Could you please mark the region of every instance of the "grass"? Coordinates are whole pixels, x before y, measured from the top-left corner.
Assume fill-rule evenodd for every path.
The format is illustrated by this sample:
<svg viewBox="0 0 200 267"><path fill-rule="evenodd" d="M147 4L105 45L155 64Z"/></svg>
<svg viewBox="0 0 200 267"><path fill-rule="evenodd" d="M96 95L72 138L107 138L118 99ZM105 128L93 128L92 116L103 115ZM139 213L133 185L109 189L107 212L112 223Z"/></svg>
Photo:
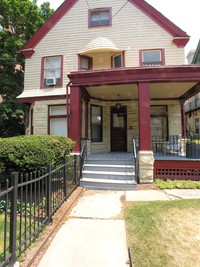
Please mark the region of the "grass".
<svg viewBox="0 0 200 267"><path fill-rule="evenodd" d="M0 264L2 263L4 255L4 234L5 228L4 230L5 222L5 216L3 212L1 215L0 213ZM23 218L20 225L20 220L18 216L17 219L17 241L16 239L17 245L19 245L20 231L20 227L21 225L21 232L22 238L24 237L25 225L25 219ZM6 242L6 253L8 256L9 252L9 247L10 229L10 216L8 216L7 219L7 225ZM18 256L19 255L19 251L16 251L16 255ZM29 229L27 227L27 233ZM22 245L22 249L23 251L23 247ZM28 247L28 244L27 245Z"/></svg>
<svg viewBox="0 0 200 267"><path fill-rule="evenodd" d="M1 263L3 259L4 243L4 220L5 218L3 214L0 214L0 263ZM7 243L9 238L9 233L7 233Z"/></svg>
<svg viewBox="0 0 200 267"><path fill-rule="evenodd" d="M134 263L134 267L191 267L189 266L200 267L200 200L175 200L173 201L164 201L142 202L133 203L125 207L124 215L126 224L128 244L130 248L132 259Z"/></svg>

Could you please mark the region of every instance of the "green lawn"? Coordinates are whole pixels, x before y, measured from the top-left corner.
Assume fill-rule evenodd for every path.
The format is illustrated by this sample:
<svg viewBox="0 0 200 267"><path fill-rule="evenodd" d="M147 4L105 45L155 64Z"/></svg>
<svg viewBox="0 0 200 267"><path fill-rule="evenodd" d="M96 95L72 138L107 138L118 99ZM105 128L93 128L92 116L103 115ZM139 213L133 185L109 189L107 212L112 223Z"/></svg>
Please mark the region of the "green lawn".
<svg viewBox="0 0 200 267"><path fill-rule="evenodd" d="M135 267L200 267L200 261L200 200L176 200L172 201L164 201L142 202L132 203L125 207L124 215L126 224L128 244L130 248L133 263Z"/></svg>
<svg viewBox="0 0 200 267"><path fill-rule="evenodd" d="M0 214L0 263L1 263L3 259L4 243L4 215L2 214ZM9 236L7 236L7 241L9 240Z"/></svg>

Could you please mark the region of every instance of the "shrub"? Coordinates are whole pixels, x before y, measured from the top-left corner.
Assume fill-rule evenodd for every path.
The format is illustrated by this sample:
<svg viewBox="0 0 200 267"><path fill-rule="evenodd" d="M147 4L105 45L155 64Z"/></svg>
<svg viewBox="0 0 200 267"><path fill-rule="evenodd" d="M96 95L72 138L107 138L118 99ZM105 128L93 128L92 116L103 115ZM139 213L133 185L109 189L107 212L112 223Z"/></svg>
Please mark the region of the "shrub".
<svg viewBox="0 0 200 267"><path fill-rule="evenodd" d="M161 189L200 189L200 181L183 180L172 180L174 181L167 179L168 180L156 179L155 182L157 186Z"/></svg>
<svg viewBox="0 0 200 267"><path fill-rule="evenodd" d="M69 154L73 149L74 143L71 139L64 137L59 136L41 135L33 135L31 136L20 136L8 138L4 138L0 139L0 167L3 171L2 175L9 174L14 171L23 172L38 170L42 169L50 164L58 163L65 154Z"/></svg>

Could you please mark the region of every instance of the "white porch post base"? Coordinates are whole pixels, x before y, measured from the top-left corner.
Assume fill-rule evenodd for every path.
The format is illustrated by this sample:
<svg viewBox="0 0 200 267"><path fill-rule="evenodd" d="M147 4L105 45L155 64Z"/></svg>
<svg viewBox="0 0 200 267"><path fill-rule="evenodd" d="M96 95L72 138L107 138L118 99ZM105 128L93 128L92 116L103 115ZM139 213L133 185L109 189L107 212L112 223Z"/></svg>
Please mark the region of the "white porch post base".
<svg viewBox="0 0 200 267"><path fill-rule="evenodd" d="M139 183L143 184L146 183L152 183L153 181L154 164L154 160L153 151L140 151L138 152L139 168Z"/></svg>

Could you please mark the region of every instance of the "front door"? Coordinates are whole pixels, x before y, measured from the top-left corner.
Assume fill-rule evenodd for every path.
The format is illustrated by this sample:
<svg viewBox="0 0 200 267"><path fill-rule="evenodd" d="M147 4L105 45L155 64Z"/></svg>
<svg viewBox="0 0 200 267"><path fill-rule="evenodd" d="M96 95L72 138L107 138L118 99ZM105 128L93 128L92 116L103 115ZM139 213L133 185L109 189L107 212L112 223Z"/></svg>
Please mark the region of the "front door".
<svg viewBox="0 0 200 267"><path fill-rule="evenodd" d="M122 107L119 109L118 109L115 107L111 107L111 151L127 151L127 114L126 107Z"/></svg>

